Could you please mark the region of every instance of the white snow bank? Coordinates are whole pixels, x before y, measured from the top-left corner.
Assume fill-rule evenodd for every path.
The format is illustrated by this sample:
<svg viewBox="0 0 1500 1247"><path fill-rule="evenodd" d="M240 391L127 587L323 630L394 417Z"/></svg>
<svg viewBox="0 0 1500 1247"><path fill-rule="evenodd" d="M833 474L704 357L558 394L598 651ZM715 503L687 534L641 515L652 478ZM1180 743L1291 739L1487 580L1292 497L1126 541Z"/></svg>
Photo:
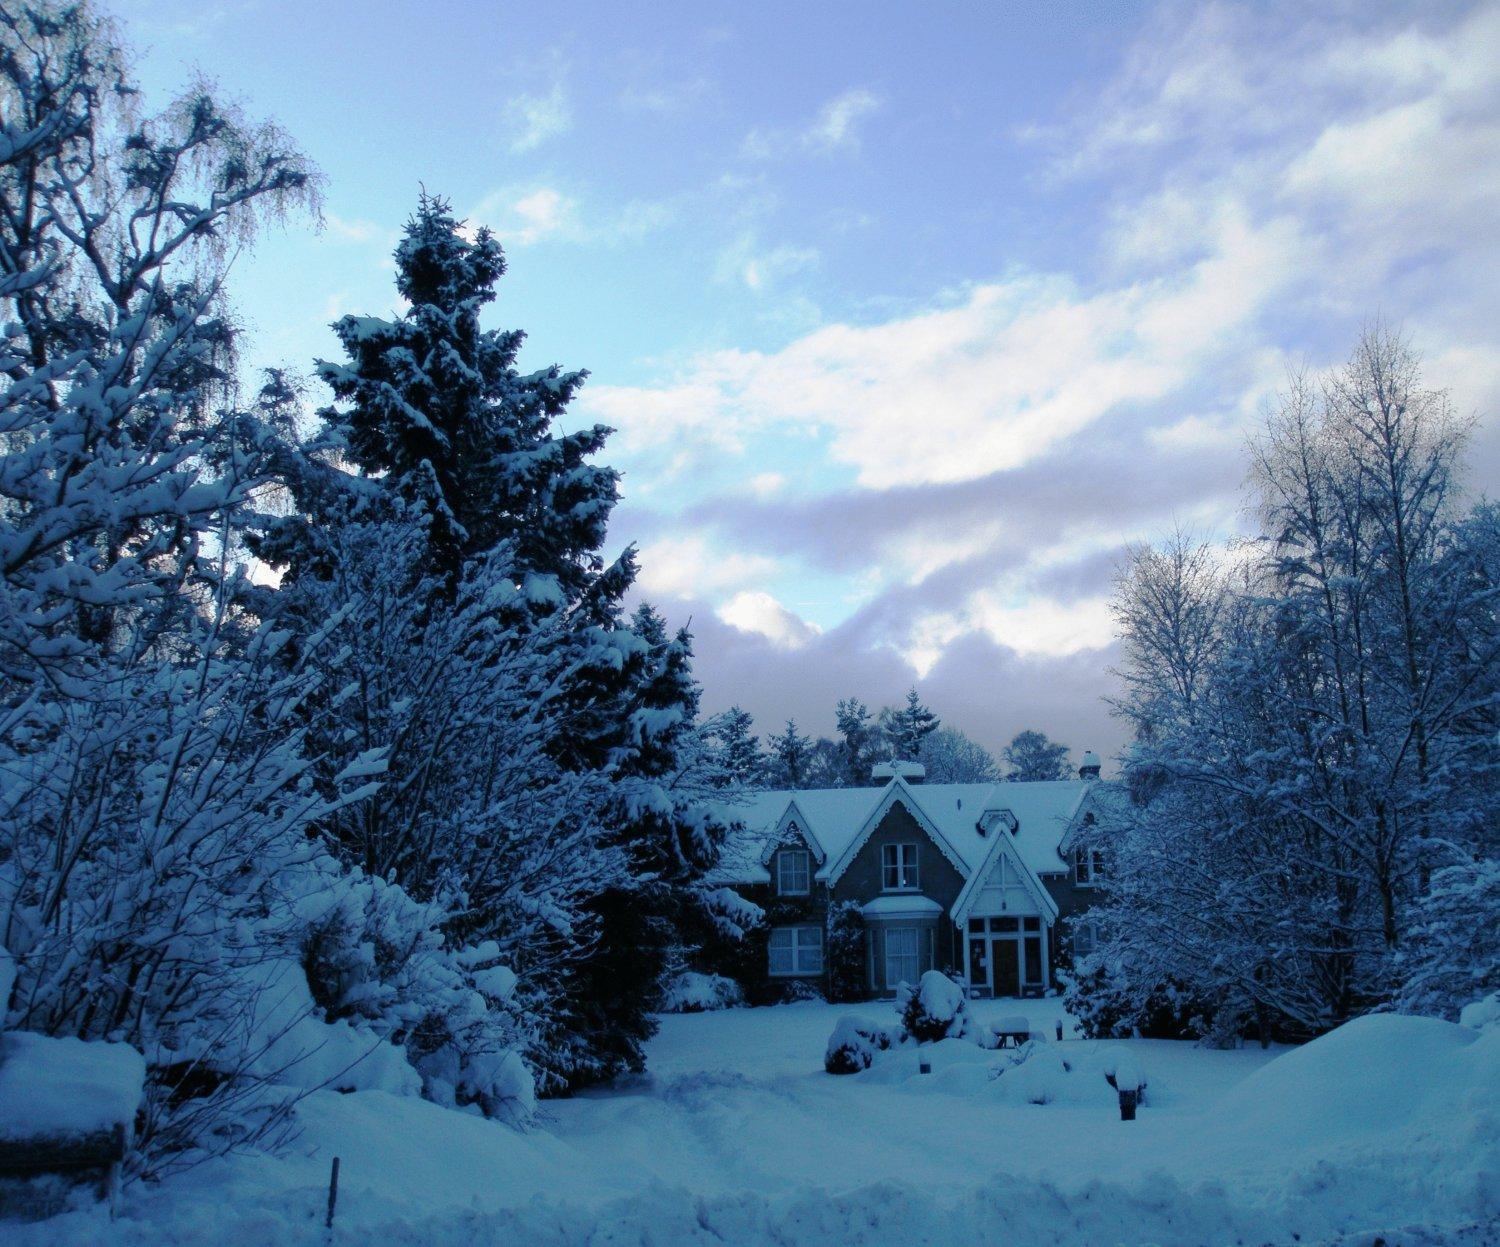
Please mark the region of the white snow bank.
<svg viewBox="0 0 1500 1247"><path fill-rule="evenodd" d="M400 1095L418 1095L422 1089L422 1076L411 1066L403 1050L364 1027L343 1018L329 1023L320 1018L301 965L288 958L248 967L244 972L249 1010L249 1062L251 1071L276 1083L307 1089L331 1088L342 1091L381 1090Z"/></svg>
<svg viewBox="0 0 1500 1247"><path fill-rule="evenodd" d="M39 1135L77 1135L108 1131L122 1123L130 1133L141 1102L146 1065L140 1053L126 1044L84 1041L76 1038L54 1038L28 1032L11 1032L0 1035L0 1138L13 1139Z"/></svg>
<svg viewBox="0 0 1500 1247"><path fill-rule="evenodd" d="M1370 1143L1381 1136L1422 1127L1462 1126L1466 1122L1496 1131L1496 1089L1500 1087L1500 1031L1481 1032L1436 1019L1393 1015L1369 1015L1355 1020L1304 1046L1285 1053L1243 1081L1221 1101L1216 1112L1233 1135L1263 1140L1267 1145L1285 1148L1291 1140L1322 1144L1342 1140Z"/></svg>
<svg viewBox="0 0 1500 1247"><path fill-rule="evenodd" d="M1486 1029L1500 1024L1500 992L1491 994L1462 1008L1460 1015L1460 1024L1475 1029Z"/></svg>

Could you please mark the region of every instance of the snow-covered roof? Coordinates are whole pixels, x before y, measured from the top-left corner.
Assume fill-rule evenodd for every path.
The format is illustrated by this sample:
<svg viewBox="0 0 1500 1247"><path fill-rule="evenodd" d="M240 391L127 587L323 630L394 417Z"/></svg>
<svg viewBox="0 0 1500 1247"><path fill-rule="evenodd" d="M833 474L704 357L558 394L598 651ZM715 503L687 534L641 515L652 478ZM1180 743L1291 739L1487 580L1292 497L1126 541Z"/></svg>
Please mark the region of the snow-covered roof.
<svg viewBox="0 0 1500 1247"><path fill-rule="evenodd" d="M933 825L959 860L955 864L967 878L984 862L997 828L983 835L978 828L984 813L1009 810L1018 824L1012 840L1022 861L1035 873L1060 872L1067 868L1058 846L1083 798L1093 784L1080 780L976 784L910 784L898 779L880 787L758 792L717 811L725 818L742 822L745 830L723 856L716 877L722 882L765 883L770 877L760 858L793 800L807 825L801 828L823 851L824 863L817 875L827 879L877 808L896 787L896 796Z"/></svg>

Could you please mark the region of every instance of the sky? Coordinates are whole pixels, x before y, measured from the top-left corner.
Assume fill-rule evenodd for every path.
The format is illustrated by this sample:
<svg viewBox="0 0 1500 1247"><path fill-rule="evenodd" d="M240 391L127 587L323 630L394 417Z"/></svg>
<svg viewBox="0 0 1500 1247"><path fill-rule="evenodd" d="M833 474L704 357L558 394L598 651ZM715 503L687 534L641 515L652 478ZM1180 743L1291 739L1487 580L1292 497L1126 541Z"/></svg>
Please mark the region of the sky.
<svg viewBox="0 0 1500 1247"><path fill-rule="evenodd" d="M803 731L830 734L839 697L890 705L914 685L941 718L996 751L1024 727L1113 756L1125 734L1106 706L1119 656L1109 596L1126 547L1183 528L1215 540L1245 529L1245 443L1293 369L1335 366L1374 317L1406 333L1460 413L1479 417L1470 451L1470 488L1494 495L1500 464L1500 5L800 3L301 3L114 0L147 100L162 103L197 72L290 132L327 177L322 220L290 219L236 259L231 290L249 331L247 364L300 368L338 352L327 324L341 314L393 312L391 250L422 186L501 237L510 264L488 324L527 330L522 367L586 367L591 377L564 426L604 422L617 429L605 458L624 473L610 548L640 547L640 592L693 632L706 711L743 704L766 735L794 717Z"/></svg>

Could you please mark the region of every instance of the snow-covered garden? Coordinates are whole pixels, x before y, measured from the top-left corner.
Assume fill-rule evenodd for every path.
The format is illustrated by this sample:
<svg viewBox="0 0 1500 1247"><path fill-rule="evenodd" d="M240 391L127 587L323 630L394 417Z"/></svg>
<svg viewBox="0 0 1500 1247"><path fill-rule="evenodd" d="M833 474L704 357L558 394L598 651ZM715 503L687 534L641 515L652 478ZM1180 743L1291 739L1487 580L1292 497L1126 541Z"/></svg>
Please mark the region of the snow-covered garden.
<svg viewBox="0 0 1500 1247"><path fill-rule="evenodd" d="M335 1242L379 1244L759 1244L1198 1243L1489 1243L1500 1207L1500 1032L1399 1015L1362 1018L1303 1048L1215 1050L1174 1041L1090 1041L1068 1036L1036 1045L1050 1059L1071 1065L1073 1085L1044 1105L1007 1090L1009 1053L949 1039L932 1047L933 1073L920 1075L916 1048L893 1051L866 1073L840 1078L822 1071L823 1046L845 1008L817 1002L666 1017L649 1051L652 1073L629 1085L552 1104L531 1132L384 1092L316 1093L299 1107L300 1136L281 1158L242 1156L212 1162L158 1187L132 1187L115 1222L99 1207L40 1224L7 1227L7 1243L34 1245L321 1242L330 1158L342 1158ZM1123 1122L1099 1069L1108 1051L1129 1052L1149 1077L1149 1095L1135 1122ZM1023 1011L1037 1030L1054 1035L1061 1009L1052 1001L973 1003L979 1023ZM889 1005L862 1008L894 1022Z"/></svg>

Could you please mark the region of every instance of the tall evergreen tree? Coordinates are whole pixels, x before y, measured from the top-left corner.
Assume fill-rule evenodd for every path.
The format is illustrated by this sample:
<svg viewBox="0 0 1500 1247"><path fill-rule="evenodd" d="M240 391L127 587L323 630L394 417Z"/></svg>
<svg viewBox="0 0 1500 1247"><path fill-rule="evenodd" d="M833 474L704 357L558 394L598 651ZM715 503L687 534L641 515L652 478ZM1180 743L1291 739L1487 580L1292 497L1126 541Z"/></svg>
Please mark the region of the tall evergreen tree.
<svg viewBox="0 0 1500 1247"><path fill-rule="evenodd" d="M716 856L722 829L703 812L701 786L682 779L701 756L688 638L671 636L649 608L627 619L620 603L634 576L633 551L606 567L599 552L617 492L617 473L587 461L609 434L601 425L559 435L551 427L585 376L551 367L522 376L515 365L522 334L483 329L479 317L506 265L489 230L466 231L441 198L423 195L395 251L397 287L410 307L397 319L346 316L335 325L348 359L318 366L336 396L302 462L288 471L303 514L271 527L261 549L288 566L287 590L309 576L337 583L342 556L326 534L337 526L368 525L419 535L426 546L409 582L423 609L403 616L409 654L423 654L436 636L461 636L465 647L461 673L441 657L403 662L400 638L388 637L380 678L357 685L377 690L392 748L391 779L366 816L379 819L383 859L431 896L446 888L469 896L464 935L475 938L527 931L503 911L507 905L552 919L553 936L538 932L514 960L545 1017L546 1045L531 1053L546 1088L574 1087L639 1066L674 918ZM354 699L349 749L371 722ZM347 849L371 844L368 826L344 834ZM527 967L557 967L562 940L561 972L528 980ZM483 758L524 757L525 765L481 766ZM463 844L464 826L483 844Z"/></svg>
<svg viewBox="0 0 1500 1247"><path fill-rule="evenodd" d="M782 733L770 739L770 777L773 784L785 788L797 788L805 785L811 760L811 739L799 733L793 720L788 720Z"/></svg>
<svg viewBox="0 0 1500 1247"><path fill-rule="evenodd" d="M867 706L855 697L839 700L836 709L836 721L841 759L842 782L854 786L869 784L872 764L878 759L882 743L880 727L871 717Z"/></svg>
<svg viewBox="0 0 1500 1247"><path fill-rule="evenodd" d="M513 543L519 572L551 575L570 599L582 593L602 566L599 551L617 494L618 473L587 461L602 448L610 430L598 424L559 436L552 427L587 375L550 366L523 376L515 366L524 333L481 328L479 319L506 267L500 245L486 226L466 236L445 200L424 192L395 252L397 290L410 306L397 320L347 315L333 325L348 358L342 363L319 362L319 373L339 401L321 411L329 441L367 476L382 474L382 485L428 516L432 566L451 580L464 559L494 549L502 540Z"/></svg>
<svg viewBox="0 0 1500 1247"><path fill-rule="evenodd" d="M758 738L752 733L753 719L749 712L738 706L733 706L714 720L710 727L719 751L719 761L723 771L723 784L727 786L754 787L763 780L766 763Z"/></svg>
<svg viewBox="0 0 1500 1247"><path fill-rule="evenodd" d="M881 722L896 758L914 762L920 757L923 741L941 725L938 717L922 703L916 689L912 688L907 695L905 704L898 709L886 708L881 714Z"/></svg>

